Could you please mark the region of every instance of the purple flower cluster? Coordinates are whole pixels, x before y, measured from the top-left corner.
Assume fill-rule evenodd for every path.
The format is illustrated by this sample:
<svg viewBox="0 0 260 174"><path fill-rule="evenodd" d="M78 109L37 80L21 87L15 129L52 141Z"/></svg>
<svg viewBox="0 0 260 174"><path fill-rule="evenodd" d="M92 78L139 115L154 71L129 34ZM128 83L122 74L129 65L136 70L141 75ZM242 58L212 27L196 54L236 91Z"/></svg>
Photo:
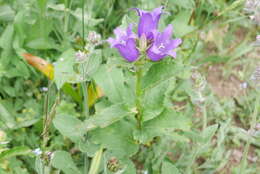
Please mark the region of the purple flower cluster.
<svg viewBox="0 0 260 174"><path fill-rule="evenodd" d="M167 56L176 57L176 52L173 50L181 44L182 40L180 39L172 39L172 33L173 29L172 25L168 25L163 32L158 32L158 26L159 20L163 11L163 6L155 9L151 12L144 11L137 8L133 9L137 11L139 17L138 30L137 28L138 34L136 35L132 30L132 24L130 24L126 30L120 28L116 28L114 31L116 38L109 38L108 41L112 47L117 48L122 57L124 57L127 61L132 62L136 61L140 56L143 49L137 46L137 40L139 42L140 47L144 47L142 45L147 45L145 50L147 57L153 61L158 61L162 59ZM145 44L141 43L146 42Z"/></svg>

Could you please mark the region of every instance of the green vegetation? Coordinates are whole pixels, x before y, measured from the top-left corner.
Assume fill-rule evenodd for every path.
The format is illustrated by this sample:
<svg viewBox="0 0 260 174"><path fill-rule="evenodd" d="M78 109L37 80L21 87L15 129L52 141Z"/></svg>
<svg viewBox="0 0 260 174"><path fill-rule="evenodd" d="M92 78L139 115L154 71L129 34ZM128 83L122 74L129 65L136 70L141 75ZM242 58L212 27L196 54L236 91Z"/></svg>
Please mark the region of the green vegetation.
<svg viewBox="0 0 260 174"><path fill-rule="evenodd" d="M260 34L260 4L251 6L244 0L80 0L0 0L0 174L160 174L256 174L260 173L260 57L256 36ZM130 9L136 7L149 11L160 6L165 6L159 25L160 32L169 24L174 25L173 38L182 38L182 44L176 49L177 55L176 60L169 57L156 62L146 60L129 63L122 58L115 48L111 48L106 41L109 37L114 37L113 31L117 26L126 27L132 22L136 31L138 21L138 17L135 11Z"/></svg>

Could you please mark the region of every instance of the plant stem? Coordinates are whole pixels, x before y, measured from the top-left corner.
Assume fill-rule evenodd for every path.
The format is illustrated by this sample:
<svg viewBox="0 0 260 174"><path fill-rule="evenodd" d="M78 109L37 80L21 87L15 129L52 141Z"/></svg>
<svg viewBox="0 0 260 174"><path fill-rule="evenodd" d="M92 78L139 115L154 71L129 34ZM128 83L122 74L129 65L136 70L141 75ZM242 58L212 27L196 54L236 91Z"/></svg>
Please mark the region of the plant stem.
<svg viewBox="0 0 260 174"><path fill-rule="evenodd" d="M203 108L203 131L206 129L207 125L207 114L206 107L206 103L204 103L203 106L202 110Z"/></svg>
<svg viewBox="0 0 260 174"><path fill-rule="evenodd" d="M87 94L88 83L84 81L85 79L85 68L83 63L81 66L82 69L83 81L81 84L83 96L84 100L83 98L83 112L86 117L88 117L89 113L88 104L88 92ZM84 51L85 43L85 31L84 16L85 18L84 14L85 0L82 0L82 35L83 45L82 43L83 48L82 48Z"/></svg>
<svg viewBox="0 0 260 174"><path fill-rule="evenodd" d="M251 134L254 130L257 120L258 111L259 103L259 99L257 96L256 99L254 111L252 117L252 119L250 123L250 127L248 132L249 134L249 136L246 143L245 149L243 153L243 155L241 163L240 174L244 174L245 172L245 171L247 164L247 158L251 142L252 142L252 136ZM258 94L258 92L256 96L260 95Z"/></svg>
<svg viewBox="0 0 260 174"><path fill-rule="evenodd" d="M89 113L88 102L88 92L87 94L88 83L84 81L84 82L81 83L82 90L83 96L83 106L82 104L83 108L83 112L86 117L88 117Z"/></svg>
<svg viewBox="0 0 260 174"><path fill-rule="evenodd" d="M142 111L141 102L142 92L141 85L142 71L142 67L140 65L136 65L136 87L135 91L136 95L136 106L137 112L136 117L138 124L138 128L141 129L142 125Z"/></svg>
<svg viewBox="0 0 260 174"><path fill-rule="evenodd" d="M84 51L85 41L85 28L84 30L85 27L84 16L85 18L84 14L85 0L82 0L82 35L83 45L83 49Z"/></svg>
<svg viewBox="0 0 260 174"><path fill-rule="evenodd" d="M92 174L98 174L98 172L101 161L103 153L103 148L101 147L95 154L92 160L89 172L87 173Z"/></svg>
<svg viewBox="0 0 260 174"><path fill-rule="evenodd" d="M45 150L46 142L48 138L48 137L47 133L44 133L46 129L47 125L47 123L49 112L49 94L51 86L52 83L49 80L48 83L48 88L47 86L48 91L46 93L44 100L44 112L43 127L43 133L42 131L43 138L41 147L43 151Z"/></svg>

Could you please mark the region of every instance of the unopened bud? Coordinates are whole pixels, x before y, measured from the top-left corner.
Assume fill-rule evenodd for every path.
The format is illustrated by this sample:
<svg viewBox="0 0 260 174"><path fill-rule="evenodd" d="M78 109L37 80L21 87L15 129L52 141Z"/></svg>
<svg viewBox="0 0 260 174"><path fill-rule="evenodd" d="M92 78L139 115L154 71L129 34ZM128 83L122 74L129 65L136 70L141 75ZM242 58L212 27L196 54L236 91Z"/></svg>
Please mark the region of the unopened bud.
<svg viewBox="0 0 260 174"><path fill-rule="evenodd" d="M87 39L91 44L95 45L99 45L101 42L101 35L97 33L94 31L90 31L88 35Z"/></svg>
<svg viewBox="0 0 260 174"><path fill-rule="evenodd" d="M147 47L147 40L145 35L143 34L142 33L140 40L140 44L139 42L140 46L140 50L141 52L146 51Z"/></svg>

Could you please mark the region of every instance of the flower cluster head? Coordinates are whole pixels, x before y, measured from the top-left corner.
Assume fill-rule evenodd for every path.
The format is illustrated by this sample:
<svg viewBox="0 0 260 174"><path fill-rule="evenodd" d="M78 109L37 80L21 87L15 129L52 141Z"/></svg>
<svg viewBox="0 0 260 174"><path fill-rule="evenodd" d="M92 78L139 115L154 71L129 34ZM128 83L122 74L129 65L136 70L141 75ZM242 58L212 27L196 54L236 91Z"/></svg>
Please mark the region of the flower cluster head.
<svg viewBox="0 0 260 174"><path fill-rule="evenodd" d="M255 41L254 45L258 47L260 46L260 35L257 35L256 37L256 41Z"/></svg>
<svg viewBox="0 0 260 174"><path fill-rule="evenodd" d="M91 31L88 33L87 40L87 41L95 46L99 45L100 43L101 45L101 35L95 32L95 31Z"/></svg>
<svg viewBox="0 0 260 174"><path fill-rule="evenodd" d="M250 18L255 24L260 25L260 1L258 0L247 0L245 4L245 8L244 8L247 13L250 14Z"/></svg>
<svg viewBox="0 0 260 174"><path fill-rule="evenodd" d="M133 32L133 24L129 24L128 29L117 28L114 30L115 38L109 38L107 41L110 43L111 47L116 48L119 52L127 61L132 62L136 61L141 55L145 54L150 60L155 61L159 61L167 56L176 57L176 52L173 50L181 44L181 39L172 39L172 35L173 29L172 25L168 25L163 32L158 31L158 26L159 20L163 11L163 7L159 7L150 12L138 9L139 8L133 8L137 13L139 17L139 21L138 25L137 34Z"/></svg>
<svg viewBox="0 0 260 174"><path fill-rule="evenodd" d="M255 88L258 89L260 88L260 66L257 66L255 70L252 75L251 74L250 80Z"/></svg>

